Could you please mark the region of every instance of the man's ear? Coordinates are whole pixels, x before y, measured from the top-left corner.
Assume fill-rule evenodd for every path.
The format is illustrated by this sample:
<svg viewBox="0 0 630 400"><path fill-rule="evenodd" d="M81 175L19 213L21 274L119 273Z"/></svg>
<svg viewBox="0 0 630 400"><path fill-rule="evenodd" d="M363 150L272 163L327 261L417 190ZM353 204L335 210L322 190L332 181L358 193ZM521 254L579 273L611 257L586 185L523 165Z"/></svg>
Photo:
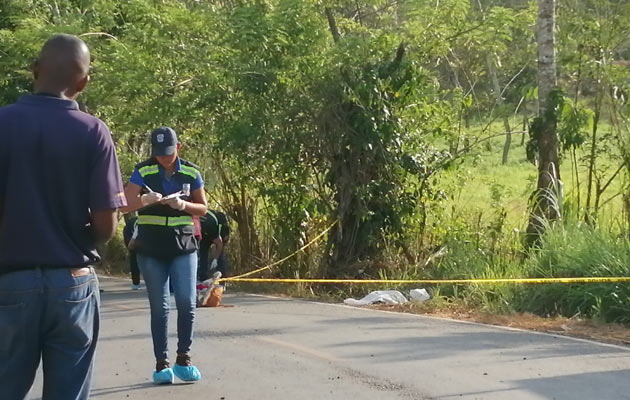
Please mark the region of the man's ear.
<svg viewBox="0 0 630 400"><path fill-rule="evenodd" d="M179 153L179 151L181 147L181 142L178 142L177 145L177 150Z"/></svg>
<svg viewBox="0 0 630 400"><path fill-rule="evenodd" d="M79 93L83 91L89 81L89 75L86 75L86 76L77 82L76 92Z"/></svg>
<svg viewBox="0 0 630 400"><path fill-rule="evenodd" d="M36 80L38 79L39 73L39 63L37 59L31 63L31 70L33 74L33 78Z"/></svg>

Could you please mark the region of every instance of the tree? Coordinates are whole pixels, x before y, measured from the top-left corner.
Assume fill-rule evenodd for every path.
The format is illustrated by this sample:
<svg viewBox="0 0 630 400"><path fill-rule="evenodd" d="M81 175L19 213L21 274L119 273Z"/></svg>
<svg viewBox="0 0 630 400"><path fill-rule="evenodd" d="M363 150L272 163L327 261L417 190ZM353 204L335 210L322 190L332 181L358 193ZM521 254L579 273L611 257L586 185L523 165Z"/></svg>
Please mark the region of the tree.
<svg viewBox="0 0 630 400"><path fill-rule="evenodd" d="M555 14L556 0L538 0L537 36L538 50L538 97L539 105L538 116L532 127L532 135L538 146L538 174L537 187L532 196L532 206L529 225L527 229L528 240L530 244L537 240L540 235L544 233L545 221L552 221L560 218L561 187L558 152L557 121L557 116L561 95L557 88L557 83L555 49Z"/></svg>

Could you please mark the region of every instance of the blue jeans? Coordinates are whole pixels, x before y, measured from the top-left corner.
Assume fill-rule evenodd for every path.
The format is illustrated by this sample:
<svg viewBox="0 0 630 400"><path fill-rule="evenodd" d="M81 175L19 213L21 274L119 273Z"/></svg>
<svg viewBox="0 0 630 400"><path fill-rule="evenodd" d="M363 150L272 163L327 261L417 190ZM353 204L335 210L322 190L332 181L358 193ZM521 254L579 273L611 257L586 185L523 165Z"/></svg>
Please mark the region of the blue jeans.
<svg viewBox="0 0 630 400"><path fill-rule="evenodd" d="M177 331L178 339L177 354L189 353L192 343L196 301L196 281L197 257L196 252L178 256L172 259L161 259L140 254L137 255L138 263L145 282L151 310L151 330L155 357L157 361L168 359L168 317L170 306L169 277L174 291L177 313Z"/></svg>
<svg viewBox="0 0 630 400"><path fill-rule="evenodd" d="M83 400L89 398L93 360L99 329L99 290L97 277L92 269L83 269L80 275L77 270L63 269L33 269L0 275L0 395L3 399L22 400L29 394L41 358L44 378L42 400Z"/></svg>

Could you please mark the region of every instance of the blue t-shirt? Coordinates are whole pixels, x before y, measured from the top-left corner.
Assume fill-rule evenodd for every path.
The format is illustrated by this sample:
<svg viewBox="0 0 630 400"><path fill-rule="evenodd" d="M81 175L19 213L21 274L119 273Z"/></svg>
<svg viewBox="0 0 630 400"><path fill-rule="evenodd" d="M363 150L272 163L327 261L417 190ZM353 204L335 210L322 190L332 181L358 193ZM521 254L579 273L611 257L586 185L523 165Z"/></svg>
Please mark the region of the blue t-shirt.
<svg viewBox="0 0 630 400"><path fill-rule="evenodd" d="M163 194L167 195L176 193L182 190L182 184L172 177L168 178L166 177L164 168L158 164L158 169L162 184ZM138 168L135 168L130 178L130 182L142 187L146 185L140 173ZM204 182L198 170L194 183L190 187L191 192L204 187ZM176 160L176 164L175 171L181 171L181 163L179 157ZM153 191L159 191L159 188L149 188Z"/></svg>
<svg viewBox="0 0 630 400"><path fill-rule="evenodd" d="M99 260L90 226L92 212L119 208L126 205L116 153L110 131L100 119L80 111L75 101L39 95L26 95L15 104L0 108L0 234L0 273L34 266L53 267L71 267L91 264Z"/></svg>

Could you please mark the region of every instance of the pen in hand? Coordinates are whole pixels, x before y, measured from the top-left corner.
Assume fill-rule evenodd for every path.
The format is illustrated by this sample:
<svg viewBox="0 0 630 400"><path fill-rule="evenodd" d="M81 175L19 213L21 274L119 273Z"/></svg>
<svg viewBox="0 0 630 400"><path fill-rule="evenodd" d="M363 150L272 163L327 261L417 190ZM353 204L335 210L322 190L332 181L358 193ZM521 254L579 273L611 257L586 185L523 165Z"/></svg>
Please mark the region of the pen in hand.
<svg viewBox="0 0 630 400"><path fill-rule="evenodd" d="M149 187L148 185L144 184L143 183L143 188L147 190L149 192L140 196L142 205L143 205L143 208L155 203L160 203L162 200L162 196L160 193L156 192ZM150 197L155 198L155 200L149 200Z"/></svg>

